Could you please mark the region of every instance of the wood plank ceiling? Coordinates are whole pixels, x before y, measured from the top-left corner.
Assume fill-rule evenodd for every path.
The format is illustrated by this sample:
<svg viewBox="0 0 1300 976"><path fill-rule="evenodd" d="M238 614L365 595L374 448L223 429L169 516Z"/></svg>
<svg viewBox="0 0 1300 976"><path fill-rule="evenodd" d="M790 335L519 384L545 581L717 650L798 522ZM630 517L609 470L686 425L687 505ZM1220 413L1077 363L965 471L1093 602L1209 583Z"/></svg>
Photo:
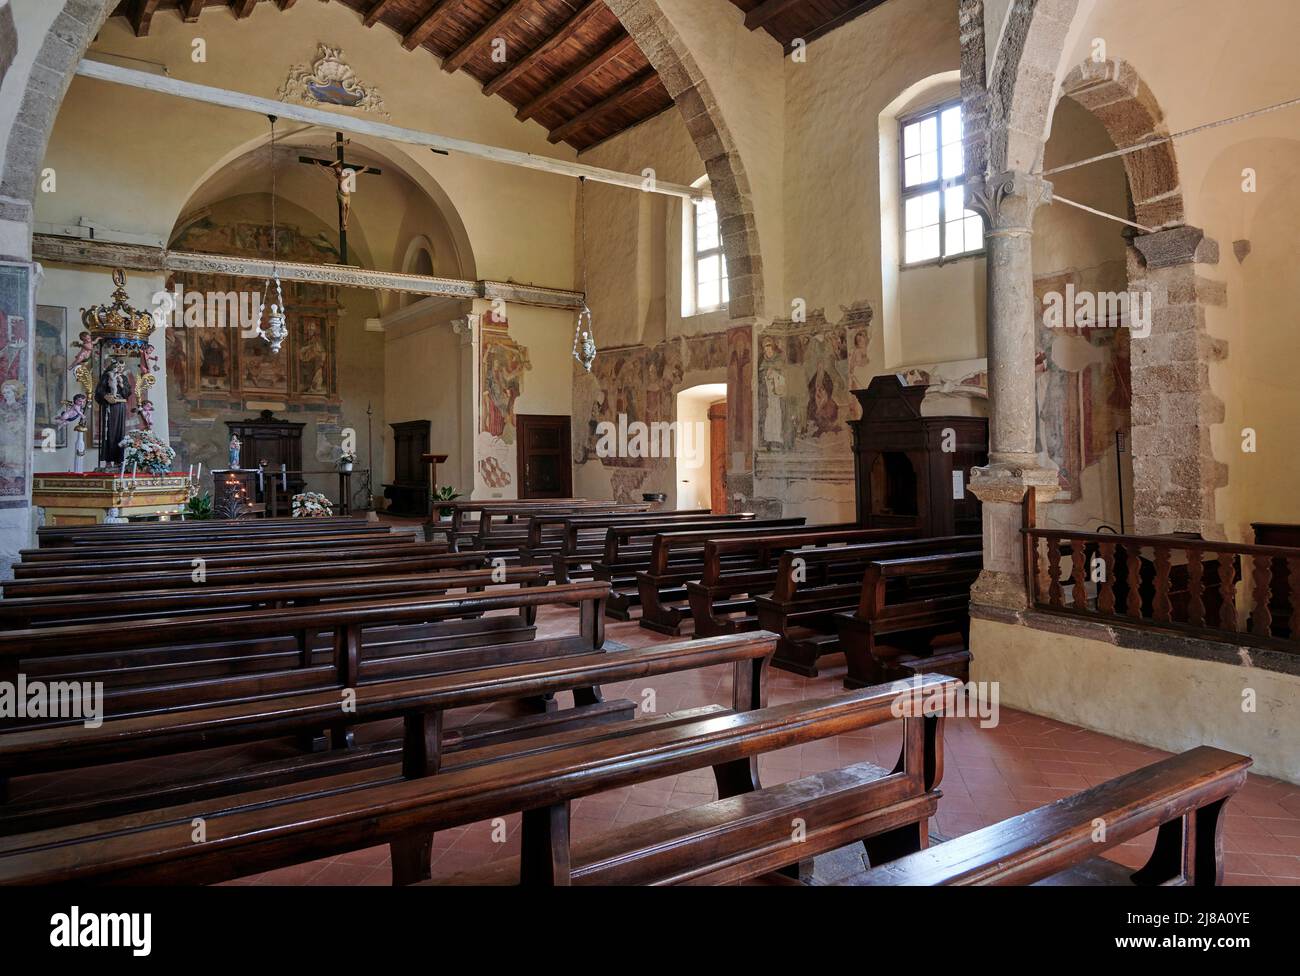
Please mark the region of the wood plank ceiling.
<svg viewBox="0 0 1300 976"><path fill-rule="evenodd" d="M745 26L751 30L764 29L789 52L795 39L802 39L806 44L880 5L885 0L730 0L733 4L746 13Z"/></svg>
<svg viewBox="0 0 1300 976"><path fill-rule="evenodd" d="M645 56L602 0L335 0L356 11L365 27L387 26L394 33L393 42L411 52L421 47L437 56L444 71L464 70L481 85L485 96L499 95L515 107L518 120L534 119L547 128L551 143L565 142L581 152L669 108L673 101ZM297 0L121 0L114 14L128 19L137 36L147 35L156 16L179 16L191 24L202 16L247 18L259 2L274 3L281 11L291 8ZM506 62L493 61L493 41L504 39ZM229 13L208 8L229 7Z"/></svg>

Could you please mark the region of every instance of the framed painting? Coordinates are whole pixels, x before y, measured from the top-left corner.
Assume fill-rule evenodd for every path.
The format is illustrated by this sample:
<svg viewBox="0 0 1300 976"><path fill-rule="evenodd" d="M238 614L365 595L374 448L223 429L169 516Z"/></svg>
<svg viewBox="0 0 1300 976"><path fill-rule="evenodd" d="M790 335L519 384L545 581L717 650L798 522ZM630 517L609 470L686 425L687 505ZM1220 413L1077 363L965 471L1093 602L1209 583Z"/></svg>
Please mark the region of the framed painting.
<svg viewBox="0 0 1300 976"><path fill-rule="evenodd" d="M0 508L26 507L29 503L31 459L31 363L33 348L34 287L31 267L28 263L0 262Z"/></svg>
<svg viewBox="0 0 1300 976"><path fill-rule="evenodd" d="M296 397L309 400L327 400L333 397L336 389L335 360L335 333L326 316L297 313L291 315L291 343L287 351L292 364L293 380L293 392Z"/></svg>
<svg viewBox="0 0 1300 976"><path fill-rule="evenodd" d="M37 447L43 443L43 430L52 429L56 432L55 446L60 449L67 446L68 426L56 426L55 420L68 396L69 366L68 345L66 331L67 311L65 307L38 305L36 309L36 322L33 355L33 380L32 385L34 421L33 442Z"/></svg>

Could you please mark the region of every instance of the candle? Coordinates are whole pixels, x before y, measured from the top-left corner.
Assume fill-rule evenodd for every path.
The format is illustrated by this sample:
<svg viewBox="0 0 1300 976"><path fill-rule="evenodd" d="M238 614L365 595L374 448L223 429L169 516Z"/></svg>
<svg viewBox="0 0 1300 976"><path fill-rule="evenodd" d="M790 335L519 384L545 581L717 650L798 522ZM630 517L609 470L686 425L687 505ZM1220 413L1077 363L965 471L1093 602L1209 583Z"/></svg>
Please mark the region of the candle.
<svg viewBox="0 0 1300 976"><path fill-rule="evenodd" d="M119 477L124 477L125 473L126 461L124 456L123 458L120 471Z"/></svg>
<svg viewBox="0 0 1300 976"><path fill-rule="evenodd" d="M201 461L198 465L197 479L201 481L203 465Z"/></svg>
<svg viewBox="0 0 1300 976"><path fill-rule="evenodd" d="M132 479L136 478L138 465L134 462L132 465Z"/></svg>

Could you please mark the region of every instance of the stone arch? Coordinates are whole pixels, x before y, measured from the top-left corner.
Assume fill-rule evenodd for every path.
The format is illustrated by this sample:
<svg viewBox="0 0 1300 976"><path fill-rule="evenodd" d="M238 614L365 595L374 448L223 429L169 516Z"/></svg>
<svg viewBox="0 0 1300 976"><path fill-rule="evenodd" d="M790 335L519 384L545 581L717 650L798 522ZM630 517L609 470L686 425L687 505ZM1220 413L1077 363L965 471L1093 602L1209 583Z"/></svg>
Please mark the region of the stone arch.
<svg viewBox="0 0 1300 976"><path fill-rule="evenodd" d="M1116 59L1099 62L1088 60L1068 73L1061 85L1061 97L1071 98L1100 120L1118 149L1127 149L1155 137L1168 135L1163 112L1151 89L1128 62ZM1157 231L1184 224L1184 207L1174 145L1168 141L1121 156L1127 175L1137 222Z"/></svg>
<svg viewBox="0 0 1300 976"><path fill-rule="evenodd" d="M718 209L729 278L731 319L746 319L764 312L763 268L753 199L743 160L705 76L679 33L653 0L606 0L606 5L615 14L655 68L681 114L705 166Z"/></svg>
<svg viewBox="0 0 1300 976"><path fill-rule="evenodd" d="M75 73L76 66L117 5L115 0L67 0L47 31L28 78L20 107L10 134L0 179L0 195L23 211L23 218L30 224L39 171L59 108Z"/></svg>

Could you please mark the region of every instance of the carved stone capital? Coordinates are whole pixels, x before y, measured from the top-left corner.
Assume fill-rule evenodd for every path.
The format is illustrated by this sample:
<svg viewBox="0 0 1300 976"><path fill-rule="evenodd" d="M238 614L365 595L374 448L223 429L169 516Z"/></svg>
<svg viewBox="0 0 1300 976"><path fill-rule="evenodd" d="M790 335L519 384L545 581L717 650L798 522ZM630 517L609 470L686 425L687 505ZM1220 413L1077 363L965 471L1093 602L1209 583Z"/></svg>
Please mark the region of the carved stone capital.
<svg viewBox="0 0 1300 976"><path fill-rule="evenodd" d="M1133 237L1132 244L1141 253L1148 268L1164 268L1196 263L1217 264L1219 256L1218 245L1214 240L1206 237L1202 229L1188 225Z"/></svg>
<svg viewBox="0 0 1300 976"><path fill-rule="evenodd" d="M985 219L986 237L1014 234L1027 234L1031 232L1033 215L1038 207L1051 201L1053 186L1050 181L1019 171L1009 171L983 181L977 181L967 184L967 207L977 212Z"/></svg>
<svg viewBox="0 0 1300 976"><path fill-rule="evenodd" d="M990 464L973 468L969 488L984 503L1017 503L1024 499L1028 489L1033 487L1038 502L1050 501L1060 492L1057 466L1037 455L999 455L995 453L990 457Z"/></svg>

